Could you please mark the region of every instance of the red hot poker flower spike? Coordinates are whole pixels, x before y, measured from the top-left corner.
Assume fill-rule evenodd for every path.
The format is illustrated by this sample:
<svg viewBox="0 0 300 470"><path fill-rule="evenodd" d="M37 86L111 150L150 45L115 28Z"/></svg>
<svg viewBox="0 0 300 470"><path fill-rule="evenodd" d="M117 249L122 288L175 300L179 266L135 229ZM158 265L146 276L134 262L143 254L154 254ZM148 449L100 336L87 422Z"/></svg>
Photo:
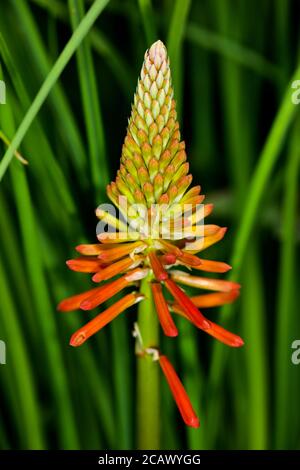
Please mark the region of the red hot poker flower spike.
<svg viewBox="0 0 300 470"><path fill-rule="evenodd" d="M206 260L198 254L222 239L226 232L226 228L204 222L213 210L213 205L203 203L205 197L201 192L201 186L192 186L192 176L189 172L185 143L181 138L174 97L169 59L166 48L161 41L157 41L147 50L134 97L131 114L121 154L120 168L115 179L107 186L107 195L113 204L112 211L99 207L96 212L100 224L108 226L116 231L102 229L97 232L98 243L78 245L76 249L81 257L67 262L70 269L81 272L93 273L93 281L101 283L98 287L63 300L57 308L63 312L77 309L91 310L126 288L139 292L142 288L141 281L151 283L150 295L152 295L163 332L168 336L176 336L178 331L169 310L185 317L197 327L231 347L239 347L244 343L240 338L205 318L197 307L212 307L226 304L237 298L240 287L237 283L193 275L200 272L226 273L231 267L223 262ZM70 341L73 346L79 345L128 307L137 301L143 300L143 296L131 292L92 320L75 334ZM160 363L185 421L189 426L198 426L199 423L181 383L166 357L161 355ZM176 283L198 289L216 291L210 294L188 296ZM169 291L174 300L168 303L165 297ZM146 346L140 355L141 359L149 353ZM154 344L151 350L158 351L158 344ZM116 216L116 207L123 218Z"/></svg>

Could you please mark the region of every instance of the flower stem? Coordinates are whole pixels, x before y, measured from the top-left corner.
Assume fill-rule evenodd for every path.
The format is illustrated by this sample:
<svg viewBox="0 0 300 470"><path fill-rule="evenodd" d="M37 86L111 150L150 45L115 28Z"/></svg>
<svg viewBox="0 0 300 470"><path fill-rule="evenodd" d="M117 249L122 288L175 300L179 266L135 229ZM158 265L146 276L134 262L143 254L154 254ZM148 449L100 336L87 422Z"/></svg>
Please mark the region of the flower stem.
<svg viewBox="0 0 300 470"><path fill-rule="evenodd" d="M159 368L157 363L153 361L152 356L148 354L142 355L138 355L137 368L137 426L138 432L137 441L139 449L159 449L160 433L160 417L159 406L160 402L159 389ZM146 297L144 301L140 303L138 311L138 325L143 343L143 349L154 348L158 346L159 332L159 326L152 298L150 283L151 278L149 276L143 279L140 290Z"/></svg>

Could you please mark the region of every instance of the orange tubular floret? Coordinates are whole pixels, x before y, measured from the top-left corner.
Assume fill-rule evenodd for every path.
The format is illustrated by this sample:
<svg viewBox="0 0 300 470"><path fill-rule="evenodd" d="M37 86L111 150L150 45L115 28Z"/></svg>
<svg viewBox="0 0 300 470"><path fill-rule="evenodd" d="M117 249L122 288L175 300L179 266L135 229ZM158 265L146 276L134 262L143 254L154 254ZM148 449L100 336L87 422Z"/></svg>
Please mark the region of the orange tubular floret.
<svg viewBox="0 0 300 470"><path fill-rule="evenodd" d="M158 317L162 328L166 336L174 337L178 335L178 331L170 313L167 303L163 295L162 288L161 284L152 282L151 287Z"/></svg>
<svg viewBox="0 0 300 470"><path fill-rule="evenodd" d="M205 217L209 216L212 212L214 208L214 204L210 203L209 204L205 204L204 207L204 215L203 213L204 217Z"/></svg>
<svg viewBox="0 0 300 470"><path fill-rule="evenodd" d="M190 299L174 281L168 278L165 282L166 287L191 321L200 328L210 328L210 323L202 314L193 303Z"/></svg>
<svg viewBox="0 0 300 470"><path fill-rule="evenodd" d="M225 228L221 228L213 235L207 236L195 241L192 245L187 244L186 250L189 251L194 254L204 250L209 247L221 240L224 236L227 230L227 228L223 227Z"/></svg>
<svg viewBox="0 0 300 470"><path fill-rule="evenodd" d="M100 259L105 262L111 262L126 256L127 255L131 253L133 253L137 251L142 251L143 247L146 247L146 245L139 241L135 242L124 245L118 246L116 247L114 244L113 248L108 249L104 249L99 255L99 259ZM106 248L110 245L102 245L102 248Z"/></svg>
<svg viewBox="0 0 300 470"><path fill-rule="evenodd" d="M159 281L163 281L167 279L168 278L168 274L166 270L164 268L160 260L154 251L150 251L148 255L149 257L150 262L155 278Z"/></svg>
<svg viewBox="0 0 300 470"><path fill-rule="evenodd" d="M79 307L83 310L90 310L98 306L119 292L124 288L130 284L125 278L124 276L110 283L108 283L98 288L96 288L94 293L85 299L81 302Z"/></svg>
<svg viewBox="0 0 300 470"><path fill-rule="evenodd" d="M100 289L102 289L102 287L97 287L80 294L75 295L61 301L57 307L58 311L70 311L74 310L79 309L82 302L92 296L97 294Z"/></svg>
<svg viewBox="0 0 300 470"><path fill-rule="evenodd" d="M121 243L132 242L138 239L140 235L136 232L119 232L113 233L105 232L98 235L97 236L98 239L101 243L106 244L114 244Z"/></svg>
<svg viewBox="0 0 300 470"><path fill-rule="evenodd" d="M222 327L212 322L210 322L211 326L211 328L204 331L220 341L225 344L232 347L240 347L244 345L244 342L241 337L238 336L226 330Z"/></svg>
<svg viewBox="0 0 300 470"><path fill-rule="evenodd" d="M205 195L197 195L199 196L194 196L185 200L180 203L183 205L192 205L194 206L202 203L205 198Z"/></svg>
<svg viewBox="0 0 300 470"><path fill-rule="evenodd" d="M142 258L138 259L135 260L130 257L126 257L126 258L120 260L110 265L105 267L100 271L96 272L92 279L94 282L98 282L102 281L107 280L123 272L128 269L132 266L136 266L141 262Z"/></svg>
<svg viewBox="0 0 300 470"><path fill-rule="evenodd" d="M72 270L77 272L90 273L94 273L98 271L103 267L103 263L97 258L92 259L87 257L83 257L85 258L79 258L68 260L66 263L68 267Z"/></svg>
<svg viewBox="0 0 300 470"><path fill-rule="evenodd" d="M198 276L192 276L184 272L176 271L172 271L171 273L173 281L189 286L197 288L212 290L223 292L229 292L233 290L237 290L241 287L240 284L231 281L216 279L207 278Z"/></svg>
<svg viewBox="0 0 300 470"><path fill-rule="evenodd" d="M101 253L102 249L101 244L97 243L99 244L82 244L77 246L76 249L78 252L84 255L89 256L99 255Z"/></svg>
<svg viewBox="0 0 300 470"><path fill-rule="evenodd" d="M174 245L170 242L160 238L159 243L163 246L163 250L165 250L169 253L173 254L176 256L184 255L183 254L183 252L175 245Z"/></svg>
<svg viewBox="0 0 300 470"><path fill-rule="evenodd" d="M204 236L210 236L215 234L219 231L221 227L217 226L219 225L209 224L204 224L203 227Z"/></svg>
<svg viewBox="0 0 300 470"><path fill-rule="evenodd" d="M104 311L73 334L70 341L70 345L75 347L79 346L85 342L88 338L96 333L100 330L125 310L137 302L143 299L143 295L132 293L126 296Z"/></svg>
<svg viewBox="0 0 300 470"><path fill-rule="evenodd" d="M194 186L186 192L187 193L183 196L182 201L184 203L186 203L186 200L190 200L189 199L199 195L201 191L201 186L199 185L195 186Z"/></svg>
<svg viewBox="0 0 300 470"><path fill-rule="evenodd" d="M220 306L233 302L240 294L239 290L234 290L230 292L222 292L202 295L196 296L191 297L191 301L198 307L202 308L206 308ZM176 303L172 305L172 310L179 314L179 310L182 311L181 307Z"/></svg>
<svg viewBox="0 0 300 470"><path fill-rule="evenodd" d="M196 428L200 426L199 420L193 408L189 398L180 379L177 374L175 370L170 362L167 357L163 355L159 357L159 362L162 370L165 376L175 401L182 417L182 418L186 425Z"/></svg>
<svg viewBox="0 0 300 470"><path fill-rule="evenodd" d="M199 266L194 266L194 269L203 271L207 272L218 273L224 273L230 270L231 270L231 266L226 263L222 262L214 261L203 259L201 259L201 264L197 265Z"/></svg>
<svg viewBox="0 0 300 470"><path fill-rule="evenodd" d="M183 264L194 267L197 269L201 264L203 262L196 256L186 252L179 256L178 255L178 260L182 262Z"/></svg>
<svg viewBox="0 0 300 470"><path fill-rule="evenodd" d="M234 347L241 347L244 343L242 339L238 336L226 330L220 326L210 321L210 328L204 328L200 326L190 318L182 308L175 304L172 307L173 312L178 314L182 316L190 321L198 328L209 334L223 343L229 346Z"/></svg>
<svg viewBox="0 0 300 470"><path fill-rule="evenodd" d="M191 297L192 302L198 307L212 307L219 306L233 302L239 296L240 292L238 289L236 289L229 292L224 292L208 294L196 296Z"/></svg>

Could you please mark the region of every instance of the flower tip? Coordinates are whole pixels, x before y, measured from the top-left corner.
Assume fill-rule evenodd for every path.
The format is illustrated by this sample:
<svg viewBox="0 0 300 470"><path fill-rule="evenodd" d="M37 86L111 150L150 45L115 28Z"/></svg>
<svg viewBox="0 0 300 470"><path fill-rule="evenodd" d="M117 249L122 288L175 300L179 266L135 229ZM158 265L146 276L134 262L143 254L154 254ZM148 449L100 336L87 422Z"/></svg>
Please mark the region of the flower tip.
<svg viewBox="0 0 300 470"><path fill-rule="evenodd" d="M185 424L189 426L194 428L198 428L200 424L197 416L193 408L189 398L180 379L177 374L174 368L166 356L162 355L163 356L159 356L159 363L167 381L174 399L176 403Z"/></svg>
<svg viewBox="0 0 300 470"><path fill-rule="evenodd" d="M62 300L57 306L58 307L56 307L58 311L68 311L69 309L68 310L67 305L65 301L66 300Z"/></svg>
<svg viewBox="0 0 300 470"><path fill-rule="evenodd" d="M200 423L199 419L195 416L193 417L187 422L185 423L189 426L193 428L198 428L200 427Z"/></svg>
<svg viewBox="0 0 300 470"><path fill-rule="evenodd" d="M149 49L149 56L152 61L155 62L155 60L158 56L162 61L167 59L167 51L166 47L162 41L160 40L158 40L152 44Z"/></svg>
<svg viewBox="0 0 300 470"><path fill-rule="evenodd" d="M233 344L233 347L242 347L244 344L244 342L242 338L238 336L237 335Z"/></svg>
<svg viewBox="0 0 300 470"><path fill-rule="evenodd" d="M230 284L231 286L231 290L235 292L236 291L238 292L238 296L240 292L239 292L242 286L241 284L235 282L231 282Z"/></svg>
<svg viewBox="0 0 300 470"><path fill-rule="evenodd" d="M166 48L166 47L163 42L162 40L158 39L158 40L154 42L150 48L151 49L152 47L156 48L154 47L159 48Z"/></svg>
<svg viewBox="0 0 300 470"><path fill-rule="evenodd" d="M166 336L171 337L177 337L178 335L178 330L175 326L174 328L169 328L167 332L166 331L164 332Z"/></svg>
<svg viewBox="0 0 300 470"><path fill-rule="evenodd" d="M76 260L70 259L72 260L68 260L67 259L66 264L68 267L70 269L74 271L76 271L75 263L74 261Z"/></svg>
<svg viewBox="0 0 300 470"><path fill-rule="evenodd" d="M79 333L77 332L73 334L70 340L70 342L69 344L73 347L77 347L81 345L85 342L86 338L86 335L82 332Z"/></svg>
<svg viewBox="0 0 300 470"><path fill-rule="evenodd" d="M236 288L227 293L229 300L230 298L230 303L234 301L240 296L240 292L239 288Z"/></svg>
<svg viewBox="0 0 300 470"><path fill-rule="evenodd" d="M93 305L91 301L87 300L86 300L82 302L81 301L79 308L82 310L91 310L93 307Z"/></svg>
<svg viewBox="0 0 300 470"><path fill-rule="evenodd" d="M96 283L100 282L99 281L99 272L95 273L92 277L92 281Z"/></svg>

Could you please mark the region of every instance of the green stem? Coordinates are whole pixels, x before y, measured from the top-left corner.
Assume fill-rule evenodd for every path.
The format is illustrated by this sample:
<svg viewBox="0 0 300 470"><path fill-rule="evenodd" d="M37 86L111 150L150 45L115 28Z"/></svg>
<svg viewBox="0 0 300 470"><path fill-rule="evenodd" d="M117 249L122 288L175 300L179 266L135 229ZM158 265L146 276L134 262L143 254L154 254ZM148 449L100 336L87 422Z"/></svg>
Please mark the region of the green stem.
<svg viewBox="0 0 300 470"><path fill-rule="evenodd" d="M159 449L160 433L160 422L159 403L160 399L159 390L159 367L150 354L138 355L137 368L137 421L138 436L137 440L139 449ZM149 276L142 281L140 292L146 296L144 301L140 303L138 311L138 325L142 340L144 349L157 347L159 338L159 326L153 303Z"/></svg>

